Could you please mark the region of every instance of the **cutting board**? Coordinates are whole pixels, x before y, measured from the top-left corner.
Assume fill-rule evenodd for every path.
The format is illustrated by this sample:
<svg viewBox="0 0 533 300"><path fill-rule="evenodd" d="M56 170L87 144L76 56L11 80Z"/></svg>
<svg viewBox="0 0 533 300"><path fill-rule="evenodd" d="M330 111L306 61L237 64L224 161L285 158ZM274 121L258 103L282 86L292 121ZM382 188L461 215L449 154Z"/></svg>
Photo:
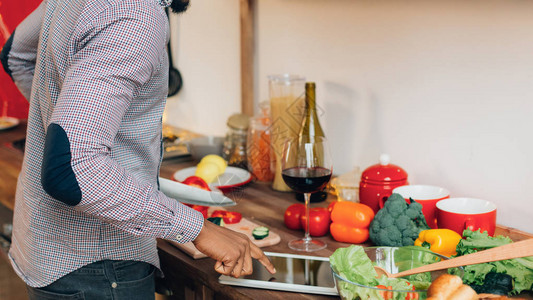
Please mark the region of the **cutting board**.
<svg viewBox="0 0 533 300"><path fill-rule="evenodd" d="M244 234L248 236L253 243L259 247L263 247L275 245L279 243L281 239L277 233L270 231L268 236L261 240L255 240L252 235L252 230L257 227L262 226L249 220L243 217L240 222L235 224L225 224L224 227ZM207 256L201 252L196 248L192 242L181 244L174 241L169 241L169 242L189 255L194 259L203 258ZM210 207L209 212L209 216L213 210L223 208L217 207Z"/></svg>

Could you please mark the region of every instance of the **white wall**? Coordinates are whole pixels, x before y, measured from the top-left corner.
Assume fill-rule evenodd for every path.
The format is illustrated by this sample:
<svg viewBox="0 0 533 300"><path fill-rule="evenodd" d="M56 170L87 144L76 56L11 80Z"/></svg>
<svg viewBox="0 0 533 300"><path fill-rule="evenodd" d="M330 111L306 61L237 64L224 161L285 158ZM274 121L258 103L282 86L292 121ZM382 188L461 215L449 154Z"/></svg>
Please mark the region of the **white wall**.
<svg viewBox="0 0 533 300"><path fill-rule="evenodd" d="M440 185L451 190L453 196L468 196L487 199L498 204L498 223L533 233L533 198L531 190L533 175L533 54L533 2L516 0L489 1L305 0L259 0L257 12L257 101L268 98L266 75L286 72L300 74L317 83L317 103L322 109L321 122L332 145L335 162L335 174L346 172L356 165L363 169L377 162L380 153L390 153L393 163L401 166L408 172L411 183ZM220 55L236 64L230 73L227 66L211 66L211 76L223 76L232 87L215 86L206 91L203 83L192 82L195 78L186 79L189 91L182 96L194 110L202 107L198 101L219 107L219 98L228 96L238 102L239 83L238 57L233 60L233 53L228 51ZM236 39L223 41L234 44L238 52L238 6L231 1L214 1L223 3L217 13L236 20L224 22L226 35L237 34ZM189 51L190 63L184 54L179 56L180 63L186 63L191 72L201 72L212 53ZM208 113L209 124L202 127L207 131L217 131L216 122L227 117L232 112L219 110ZM188 34L202 40L205 33L190 25ZM175 116L180 104L172 104L170 99L168 112ZM193 7L198 6L206 0L193 0ZM202 19L206 26L212 23L212 19Z"/></svg>
<svg viewBox="0 0 533 300"><path fill-rule="evenodd" d="M226 131L226 122L229 115L241 111L240 76L240 53L239 4L238 0L217 1L201 0L192 0L190 8L184 13L179 15L171 14L171 42L174 56L173 61L182 75L184 84L182 90L175 96L168 99L164 117L164 121L173 125L189 129L202 134L224 135Z"/></svg>

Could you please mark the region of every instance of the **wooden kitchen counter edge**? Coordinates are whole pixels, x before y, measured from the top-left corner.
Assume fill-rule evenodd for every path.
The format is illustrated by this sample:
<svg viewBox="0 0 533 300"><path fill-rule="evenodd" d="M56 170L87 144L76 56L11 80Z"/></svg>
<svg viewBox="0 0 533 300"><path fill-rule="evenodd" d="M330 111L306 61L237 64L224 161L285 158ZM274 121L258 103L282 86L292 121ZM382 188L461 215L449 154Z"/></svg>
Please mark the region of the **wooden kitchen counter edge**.
<svg viewBox="0 0 533 300"><path fill-rule="evenodd" d="M330 299L333 297L247 288L227 286L218 283L218 275L213 268L214 261L209 258L194 260L164 240L158 240L158 245L162 268L166 276L163 284L175 293L175 298L198 299L256 299L282 299L286 298L295 299ZM273 191L268 184L251 183L247 186L233 192L228 195L236 201L237 205L229 209L241 212L246 217L257 223L264 224L280 235L282 240L278 245L262 249L266 251L276 252L297 253L287 248L287 242L294 238L298 237L303 233L287 230L283 224L283 213L286 207L295 202L293 194ZM25 120L18 127L0 132L0 169L5 171L0 172L0 202L9 208L13 209L16 182L22 163L22 153L18 150L13 148L9 143L25 138ZM498 224L496 234L506 235L516 241L528 238L533 238L533 234L528 233L504 226ZM161 170L161 176L168 178L177 170L194 164L190 162L181 162L169 160L162 163ZM338 243L329 237L322 238L328 243L328 248L312 254L327 257L338 247L344 247L349 244ZM324 206L328 203L320 203L312 206Z"/></svg>

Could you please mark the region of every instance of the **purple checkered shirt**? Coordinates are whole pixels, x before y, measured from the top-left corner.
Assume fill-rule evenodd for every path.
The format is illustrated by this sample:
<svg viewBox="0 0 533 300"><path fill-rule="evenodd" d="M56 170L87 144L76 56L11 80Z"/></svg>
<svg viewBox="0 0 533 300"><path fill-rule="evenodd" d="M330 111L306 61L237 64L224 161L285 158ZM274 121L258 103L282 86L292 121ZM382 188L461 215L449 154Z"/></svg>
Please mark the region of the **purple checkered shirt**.
<svg viewBox="0 0 533 300"><path fill-rule="evenodd" d="M157 0L45 0L15 31L8 61L15 83L30 100L26 148L23 167L18 180L14 216L13 242L9 254L15 270L29 286L42 287L87 264L104 259L144 261L159 267L156 238L187 242L196 238L203 225L202 215L166 196L158 190L158 177L162 154L162 118L168 86L168 57L165 49L168 38L168 22L161 2ZM71 166L81 193L81 200L78 205L70 206L53 198L44 191L41 182L41 169L46 132L51 122L63 128L70 143Z"/></svg>

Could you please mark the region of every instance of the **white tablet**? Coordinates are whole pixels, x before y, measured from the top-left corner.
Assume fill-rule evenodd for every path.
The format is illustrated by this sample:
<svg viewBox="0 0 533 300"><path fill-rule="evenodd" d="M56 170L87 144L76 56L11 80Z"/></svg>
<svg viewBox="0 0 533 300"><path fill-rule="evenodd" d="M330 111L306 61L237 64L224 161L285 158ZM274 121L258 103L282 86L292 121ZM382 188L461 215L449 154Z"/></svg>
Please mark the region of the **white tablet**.
<svg viewBox="0 0 533 300"><path fill-rule="evenodd" d="M338 295L329 262L328 257L322 257L301 255L281 253L265 252L276 268L276 274L272 275L256 260L253 261L253 274L239 278L235 278L223 275L219 276L219 282L224 284L256 288L278 290L302 293L329 295Z"/></svg>

